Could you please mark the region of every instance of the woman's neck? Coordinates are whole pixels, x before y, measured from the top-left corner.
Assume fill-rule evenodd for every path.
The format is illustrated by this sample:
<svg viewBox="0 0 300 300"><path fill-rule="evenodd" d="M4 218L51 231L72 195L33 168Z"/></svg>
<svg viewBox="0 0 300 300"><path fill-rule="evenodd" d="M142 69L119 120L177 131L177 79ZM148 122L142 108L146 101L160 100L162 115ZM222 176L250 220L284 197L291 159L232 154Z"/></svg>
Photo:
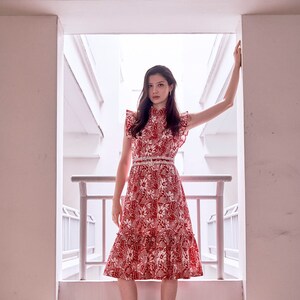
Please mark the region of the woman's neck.
<svg viewBox="0 0 300 300"><path fill-rule="evenodd" d="M158 104L154 104L152 105L154 109L155 108L157 110L162 110L160 109L166 108L166 104L164 103L160 103Z"/></svg>

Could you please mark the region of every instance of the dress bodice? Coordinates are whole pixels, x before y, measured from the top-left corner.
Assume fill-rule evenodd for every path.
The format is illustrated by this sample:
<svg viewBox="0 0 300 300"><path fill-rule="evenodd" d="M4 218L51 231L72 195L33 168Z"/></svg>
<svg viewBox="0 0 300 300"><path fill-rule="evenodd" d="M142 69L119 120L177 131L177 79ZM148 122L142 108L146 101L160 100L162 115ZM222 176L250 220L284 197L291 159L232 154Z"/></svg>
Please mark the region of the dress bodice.
<svg viewBox="0 0 300 300"><path fill-rule="evenodd" d="M187 129L188 113L185 113L180 116L181 122L180 120L179 135L173 136L171 129L166 129L166 112L165 108L157 109L152 106L150 110L150 114L149 119L146 125L139 135L135 138L132 138L132 155L133 159L144 157L165 157L174 158L177 153L178 149L182 146L185 141L186 137L188 133ZM136 113L128 110L126 112L126 132L128 136L131 136L129 129L135 121L136 117Z"/></svg>

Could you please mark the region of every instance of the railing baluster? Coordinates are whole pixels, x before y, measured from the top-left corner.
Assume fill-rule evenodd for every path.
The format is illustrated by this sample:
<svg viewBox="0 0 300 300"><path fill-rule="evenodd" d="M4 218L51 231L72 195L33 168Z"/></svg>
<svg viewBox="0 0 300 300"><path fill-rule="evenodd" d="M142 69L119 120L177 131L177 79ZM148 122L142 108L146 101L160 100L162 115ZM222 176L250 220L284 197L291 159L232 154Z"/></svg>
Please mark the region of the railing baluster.
<svg viewBox="0 0 300 300"><path fill-rule="evenodd" d="M200 218L201 214L200 199L195 200L197 201L197 233L198 245L200 252L199 250L200 254L199 252L200 256L200 260L201 258L201 220Z"/></svg>
<svg viewBox="0 0 300 300"><path fill-rule="evenodd" d="M217 274L219 280L224 279L224 230L223 209L223 200L224 182L222 181L218 181L217 184L217 189L216 193L217 197L216 202L216 230L217 258Z"/></svg>
<svg viewBox="0 0 300 300"><path fill-rule="evenodd" d="M86 269L87 247L87 193L86 182L82 181L79 183L80 191L80 280L85 280L86 278Z"/></svg>
<svg viewBox="0 0 300 300"><path fill-rule="evenodd" d="M102 199L102 262L105 262L106 260L106 199Z"/></svg>
<svg viewBox="0 0 300 300"><path fill-rule="evenodd" d="M72 218L68 217L68 234L67 245L66 250L69 250L71 247L71 219Z"/></svg>

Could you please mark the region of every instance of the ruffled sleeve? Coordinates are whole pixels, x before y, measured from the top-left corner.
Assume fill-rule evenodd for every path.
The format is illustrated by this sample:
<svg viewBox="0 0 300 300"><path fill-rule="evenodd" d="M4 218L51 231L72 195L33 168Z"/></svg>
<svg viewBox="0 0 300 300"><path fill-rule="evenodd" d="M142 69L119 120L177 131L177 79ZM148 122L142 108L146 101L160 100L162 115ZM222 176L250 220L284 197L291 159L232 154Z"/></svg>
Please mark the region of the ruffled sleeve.
<svg viewBox="0 0 300 300"><path fill-rule="evenodd" d="M179 147L183 145L185 143L187 135L188 135L188 128L187 130L188 123L190 119L190 116L188 112L186 111L180 115L180 121L179 136L180 140L179 143Z"/></svg>
<svg viewBox="0 0 300 300"><path fill-rule="evenodd" d="M130 130L131 127L134 123L136 119L136 113L132 111L128 110L126 110L125 128L126 135L129 137L131 137L132 136L129 130Z"/></svg>

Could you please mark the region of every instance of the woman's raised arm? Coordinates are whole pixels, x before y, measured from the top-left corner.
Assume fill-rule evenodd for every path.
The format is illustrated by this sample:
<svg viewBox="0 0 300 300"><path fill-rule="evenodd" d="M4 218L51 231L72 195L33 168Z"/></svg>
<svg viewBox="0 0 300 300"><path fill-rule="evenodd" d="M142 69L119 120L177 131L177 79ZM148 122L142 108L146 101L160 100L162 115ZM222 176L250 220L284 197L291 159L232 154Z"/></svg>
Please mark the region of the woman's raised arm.
<svg viewBox="0 0 300 300"><path fill-rule="evenodd" d="M195 127L201 124L205 123L214 118L229 108L233 106L233 104L239 80L239 72L241 65L241 42L239 41L236 46L233 54L235 62L231 72L231 77L226 91L223 100L214 105L213 106L198 113L190 114L190 119L187 128L190 129Z"/></svg>

